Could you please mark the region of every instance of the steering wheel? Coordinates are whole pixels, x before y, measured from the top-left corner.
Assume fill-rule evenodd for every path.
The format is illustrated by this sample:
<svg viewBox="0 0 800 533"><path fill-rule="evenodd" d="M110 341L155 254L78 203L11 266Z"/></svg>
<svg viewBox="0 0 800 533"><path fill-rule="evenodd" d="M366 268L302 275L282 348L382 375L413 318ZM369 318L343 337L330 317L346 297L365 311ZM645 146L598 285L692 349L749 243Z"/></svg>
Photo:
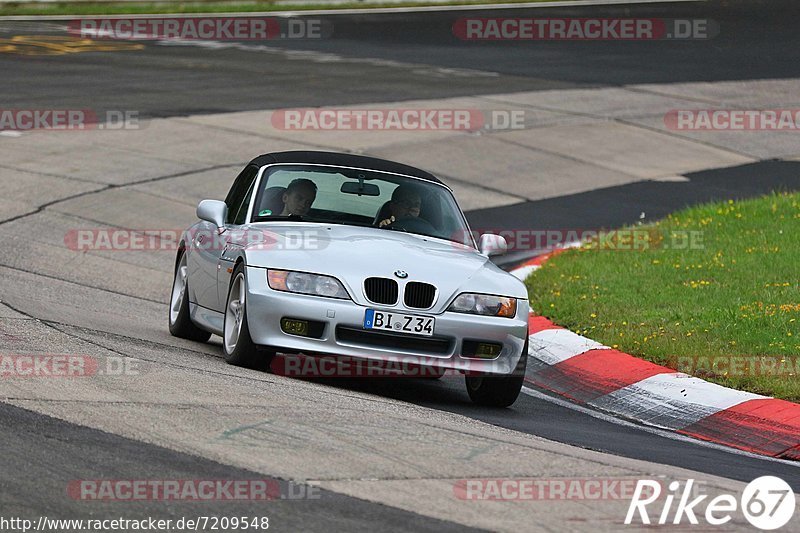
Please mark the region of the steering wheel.
<svg viewBox="0 0 800 533"><path fill-rule="evenodd" d="M396 220L387 226L393 229L402 230L415 233L419 233L433 235L436 233L435 227L426 220L419 217L403 217Z"/></svg>

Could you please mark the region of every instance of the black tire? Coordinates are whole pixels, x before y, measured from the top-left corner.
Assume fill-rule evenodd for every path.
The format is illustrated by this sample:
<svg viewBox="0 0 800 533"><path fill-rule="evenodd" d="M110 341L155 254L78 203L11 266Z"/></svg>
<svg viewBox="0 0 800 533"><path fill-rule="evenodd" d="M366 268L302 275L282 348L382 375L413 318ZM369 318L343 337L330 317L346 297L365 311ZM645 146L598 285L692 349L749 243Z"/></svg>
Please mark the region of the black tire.
<svg viewBox="0 0 800 533"><path fill-rule="evenodd" d="M526 338L521 356L517 365L513 372L508 375L466 375L465 380L467 391L472 401L479 405L494 407L508 407L516 401L520 393L524 380L527 363L528 345L528 337L526 333Z"/></svg>
<svg viewBox="0 0 800 533"><path fill-rule="evenodd" d="M185 266L185 251L180 251L176 261L175 274L173 278L173 285L171 295L171 300L169 306L169 331L173 336L199 342L207 342L212 334L200 328L192 322L190 316L188 292L188 277L184 278L184 286L178 297L176 294L176 284L180 282L179 277L179 270ZM176 303L176 298L180 298L180 303ZM177 304L177 308L173 309L173 304Z"/></svg>
<svg viewBox="0 0 800 533"><path fill-rule="evenodd" d="M261 351L251 338L247 319L247 298L241 310L240 327L236 342L231 349L228 337L228 322L231 318L229 311L232 290L236 287L237 280L242 276L241 282L245 283L245 294L246 292L246 275L243 263L239 263L233 272L226 300L225 315L223 330L223 349L225 360L228 364L252 369L267 370L274 354L267 351Z"/></svg>

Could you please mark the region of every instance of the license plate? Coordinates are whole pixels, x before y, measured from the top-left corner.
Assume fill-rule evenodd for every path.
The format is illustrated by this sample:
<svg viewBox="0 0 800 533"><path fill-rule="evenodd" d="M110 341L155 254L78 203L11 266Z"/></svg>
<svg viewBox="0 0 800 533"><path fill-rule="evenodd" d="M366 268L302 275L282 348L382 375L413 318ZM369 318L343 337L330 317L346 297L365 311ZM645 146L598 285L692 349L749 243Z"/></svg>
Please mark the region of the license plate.
<svg viewBox="0 0 800 533"><path fill-rule="evenodd" d="M363 327L369 329L384 331L390 331L415 335L426 336L432 336L434 331L434 317L422 316L380 311L372 309L366 309Z"/></svg>

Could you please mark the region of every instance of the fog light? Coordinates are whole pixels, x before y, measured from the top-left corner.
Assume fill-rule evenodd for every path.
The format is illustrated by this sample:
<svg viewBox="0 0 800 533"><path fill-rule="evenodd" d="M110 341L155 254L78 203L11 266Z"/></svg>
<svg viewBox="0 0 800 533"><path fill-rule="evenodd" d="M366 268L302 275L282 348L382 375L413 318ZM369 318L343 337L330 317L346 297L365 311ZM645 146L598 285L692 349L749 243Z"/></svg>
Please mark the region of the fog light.
<svg viewBox="0 0 800 533"><path fill-rule="evenodd" d="M497 357L500 353L502 346L498 344L488 343L478 343L475 352L475 356L481 358L493 358Z"/></svg>
<svg viewBox="0 0 800 533"><path fill-rule="evenodd" d="M301 336L308 336L309 328L309 324L307 321L287 318L281 318L281 328L284 333Z"/></svg>

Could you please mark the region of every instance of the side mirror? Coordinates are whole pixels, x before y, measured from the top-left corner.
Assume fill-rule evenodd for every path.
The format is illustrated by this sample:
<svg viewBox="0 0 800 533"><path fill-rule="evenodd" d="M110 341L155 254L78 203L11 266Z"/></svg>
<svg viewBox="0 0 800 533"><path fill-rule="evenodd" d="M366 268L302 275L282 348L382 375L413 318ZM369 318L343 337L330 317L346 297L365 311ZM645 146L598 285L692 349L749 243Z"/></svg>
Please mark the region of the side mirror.
<svg viewBox="0 0 800 533"><path fill-rule="evenodd" d="M196 210L196 214L199 219L213 223L219 228L224 227L227 210L227 206L224 201L206 199L201 201L198 205Z"/></svg>
<svg viewBox="0 0 800 533"><path fill-rule="evenodd" d="M508 249L508 245L506 239L500 235L490 233L486 233L480 236L479 247L480 253L488 257L505 254Z"/></svg>

